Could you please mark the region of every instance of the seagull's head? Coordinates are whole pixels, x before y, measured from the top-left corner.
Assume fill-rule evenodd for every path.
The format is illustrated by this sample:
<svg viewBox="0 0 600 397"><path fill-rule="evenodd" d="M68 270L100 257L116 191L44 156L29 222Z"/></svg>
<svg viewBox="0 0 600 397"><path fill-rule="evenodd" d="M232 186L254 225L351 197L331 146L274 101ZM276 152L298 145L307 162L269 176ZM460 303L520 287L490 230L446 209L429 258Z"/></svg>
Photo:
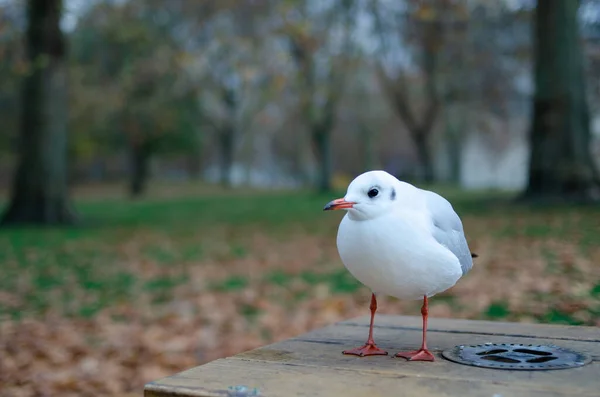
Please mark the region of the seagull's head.
<svg viewBox="0 0 600 397"><path fill-rule="evenodd" d="M342 198L337 199L330 202L324 207L324 211L344 209L348 211L350 217L357 220L365 220L375 218L389 211L397 202L399 191L402 187L399 181L392 175L384 171L375 170L363 173L355 178L348 187L346 195Z"/></svg>

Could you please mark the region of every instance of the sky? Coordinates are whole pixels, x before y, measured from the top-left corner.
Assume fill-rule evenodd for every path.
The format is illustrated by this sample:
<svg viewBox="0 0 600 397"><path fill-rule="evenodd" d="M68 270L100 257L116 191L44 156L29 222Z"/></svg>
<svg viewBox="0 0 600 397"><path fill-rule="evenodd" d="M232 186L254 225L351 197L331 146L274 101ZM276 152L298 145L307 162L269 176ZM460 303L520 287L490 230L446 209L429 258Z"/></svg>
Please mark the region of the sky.
<svg viewBox="0 0 600 397"><path fill-rule="evenodd" d="M90 3L90 0L65 0L65 8L62 19L61 23L62 27L65 31L71 31L75 28L79 15L83 12L85 5Z"/></svg>
<svg viewBox="0 0 600 397"><path fill-rule="evenodd" d="M64 0L65 10L61 23L64 30L68 32L73 30L76 26L79 15L84 12L86 7L94 3L95 0ZM580 9L580 13L583 23L600 23L600 0L584 0ZM511 9L517 9L521 7L531 8L535 4L535 0L503 0L504 5ZM16 1L24 1L22 0L0 0L0 7ZM127 1L125 0L112 0L115 1Z"/></svg>

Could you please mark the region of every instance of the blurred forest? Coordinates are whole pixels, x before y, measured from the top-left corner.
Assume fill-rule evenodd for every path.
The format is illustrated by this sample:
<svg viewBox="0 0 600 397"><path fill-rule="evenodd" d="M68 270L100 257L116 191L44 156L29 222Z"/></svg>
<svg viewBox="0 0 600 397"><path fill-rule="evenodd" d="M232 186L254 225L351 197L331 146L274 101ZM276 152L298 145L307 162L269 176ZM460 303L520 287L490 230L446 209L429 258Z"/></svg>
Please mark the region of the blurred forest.
<svg viewBox="0 0 600 397"><path fill-rule="evenodd" d="M334 241L340 218L322 212L323 205L343 192L353 176L370 169L384 169L402 179L439 192L449 199L463 220L471 250L479 255L472 271L453 288L431 299L430 316L600 326L600 205L600 177L600 0L0 0L0 297L0 394L8 396L68 395L138 395L144 382L367 312L370 294L341 265ZM418 315L418 303L381 298L380 312Z"/></svg>
<svg viewBox="0 0 600 397"><path fill-rule="evenodd" d="M531 0L498 2L437 0L396 2L381 0L271 1L108 0L28 2L39 9L28 12L22 0L3 0L0 10L0 108L3 131L0 147L3 153L0 181L8 187L17 165L19 140L31 164L36 155L49 158L68 149L68 162L60 153L52 166L38 166L51 174L55 186L126 180L129 193L142 196L150 179L204 179L230 186L294 187L313 186L327 192L337 178L343 181L367 169L383 168L406 180L455 183L465 187L523 189L527 185L530 133L535 87L534 4ZM586 112L580 147L570 149L589 169L591 158L599 158L600 22L598 2L587 0L570 7L577 18L569 25L549 14L541 28L556 53L539 52L541 70L564 70L565 84L574 86L579 68L583 70L578 107ZM38 111L48 116L46 146L32 144ZM543 76L540 84L548 86L557 76ZM29 19L34 27L23 41ZM557 26L571 26L566 37ZM558 143L557 149L571 146Z"/></svg>

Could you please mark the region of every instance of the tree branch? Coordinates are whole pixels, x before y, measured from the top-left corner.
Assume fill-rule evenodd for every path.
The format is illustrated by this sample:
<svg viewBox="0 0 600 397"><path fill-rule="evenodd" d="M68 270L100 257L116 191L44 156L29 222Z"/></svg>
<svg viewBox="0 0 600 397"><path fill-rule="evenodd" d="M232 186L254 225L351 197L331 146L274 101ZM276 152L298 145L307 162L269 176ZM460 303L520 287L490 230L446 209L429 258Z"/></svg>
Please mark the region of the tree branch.
<svg viewBox="0 0 600 397"><path fill-rule="evenodd" d="M438 21L424 22L430 25L425 27L423 48L424 48L423 68L425 77L425 92L427 100L426 108L423 115L423 118L420 124L422 133L427 134L431 131L435 122L440 106L437 83L436 72L438 57L438 41L441 36L441 29Z"/></svg>
<svg viewBox="0 0 600 397"><path fill-rule="evenodd" d="M383 89L386 93L407 129L411 131L419 129L419 126L408 104L408 101L405 95L404 88L400 83L401 77L394 79L390 78L386 73L381 63L377 62L376 65L376 73Z"/></svg>

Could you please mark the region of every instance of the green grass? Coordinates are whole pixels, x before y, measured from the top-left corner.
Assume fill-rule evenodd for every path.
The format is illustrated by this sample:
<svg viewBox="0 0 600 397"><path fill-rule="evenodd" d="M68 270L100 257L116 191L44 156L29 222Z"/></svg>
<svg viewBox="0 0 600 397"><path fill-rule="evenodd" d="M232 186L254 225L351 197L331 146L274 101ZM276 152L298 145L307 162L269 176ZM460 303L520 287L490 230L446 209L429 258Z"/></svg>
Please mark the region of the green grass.
<svg viewBox="0 0 600 397"><path fill-rule="evenodd" d="M229 195L209 197L189 198L191 197L157 201L149 200L138 202L120 201L79 203L77 207L79 211L90 224L100 228L121 227L135 227L151 225L159 225L163 227L172 228L178 232L186 231L186 224L190 229L200 225L208 227L215 224L234 224L239 225L259 223L273 227L291 222L309 221L321 216L321 208L334 196L315 195L308 193L266 193L262 195Z"/></svg>
<svg viewBox="0 0 600 397"><path fill-rule="evenodd" d="M0 302L0 314L18 318L26 315L43 313L55 308L66 315L91 316L103 308L132 298L136 291L144 291L153 295L153 301L157 303L168 301L172 289L186 281L185 277L161 275L147 279L120 269L118 263L124 259L115 249L121 242L137 238L140 233L166 235L177 242L174 246L164 247L153 241L142 243L141 260L149 260L167 269L175 267L187 262L201 260L205 255L202 237L219 228L255 228L276 235L283 229L297 226L302 228L319 224L319 219L323 219L322 207L332 197L301 193L265 193L261 195L226 195L210 197L191 197L133 202L128 200L78 201L76 206L83 222L76 226L61 228L45 228L23 227L0 229L0 290L15 293L21 301L17 306ZM216 287L220 290L230 291L246 286L240 277L234 275ZM241 242L232 241L227 253L235 258L245 258L250 251ZM75 290L83 291L81 300L74 304L71 294Z"/></svg>
<svg viewBox="0 0 600 397"><path fill-rule="evenodd" d="M295 274L287 273L281 270L277 270L269 273L264 277L265 281L274 285L285 287L291 284L294 280L298 279L310 286L314 286L318 284L326 284L332 293L353 293L363 286L343 268L337 270L325 272L305 271L299 274Z"/></svg>
<svg viewBox="0 0 600 397"><path fill-rule="evenodd" d="M44 313L53 310L68 316L92 316L104 308L134 299L139 292L151 294L153 303L160 304L173 299L173 290L189 282L184 270L187 263L204 260L216 250L212 243L219 240L218 233L229 233L220 240L228 247L217 254L223 257L242 260L252 255L252 249L239 237L257 230L282 239L288 230L301 230L308 234L334 236L341 213L322 213L323 205L344 192L323 195L301 192L265 192L260 194L226 194L201 197L184 197L169 199L149 199L136 202L118 199L77 201L76 206L84 223L77 226L62 228L20 228L0 229L0 289L18 297L18 303L0 299L0 314L16 318ZM594 247L600 239L600 207L545 207L517 206L507 203L507 193L481 192L467 193L451 189L435 189L449 198L461 216L472 217L483 223L492 218L496 218L497 226L485 232L497 239L528 238L542 240L550 238L574 239L583 253ZM282 264L282 269L263 275L264 282L285 288L296 278L309 285L326 284L334 294L352 294L362 287L343 267L333 271L304 271L299 274L288 273ZM124 261L130 260L124 241L134 241L139 236L145 236L135 260L143 265L147 260L163 269L154 275L121 267ZM246 275L232 274L223 280L210 280L210 289L226 293L236 293L250 285ZM511 315L504 302L494 302L482 315L487 318L500 319ZM543 318L548 321L574 324L580 321L551 308ZM545 249L544 254L549 273L561 272L556 253ZM244 316L255 317L258 309L249 306L239 308ZM563 220L559 225L548 224L548 214L559 214ZM162 245L159 236L168 236L174 245ZM600 283L589 292L592 297L600 296ZM296 291L297 300L305 297L302 291ZM446 300L454 305L454 299L450 295ZM207 243L205 237L212 237L211 243Z"/></svg>
<svg viewBox="0 0 600 397"><path fill-rule="evenodd" d="M507 317L510 313L509 307L507 302L494 302L488 306L485 313L486 317L490 319L502 319Z"/></svg>
<svg viewBox="0 0 600 397"><path fill-rule="evenodd" d="M234 275L220 282L215 282L217 283L212 284L211 289L222 292L242 290L248 286L248 279L242 276Z"/></svg>
<svg viewBox="0 0 600 397"><path fill-rule="evenodd" d="M582 325L584 322L575 318L571 314L565 313L558 309L552 308L545 315L540 318L541 322L550 323L562 324L567 325Z"/></svg>

